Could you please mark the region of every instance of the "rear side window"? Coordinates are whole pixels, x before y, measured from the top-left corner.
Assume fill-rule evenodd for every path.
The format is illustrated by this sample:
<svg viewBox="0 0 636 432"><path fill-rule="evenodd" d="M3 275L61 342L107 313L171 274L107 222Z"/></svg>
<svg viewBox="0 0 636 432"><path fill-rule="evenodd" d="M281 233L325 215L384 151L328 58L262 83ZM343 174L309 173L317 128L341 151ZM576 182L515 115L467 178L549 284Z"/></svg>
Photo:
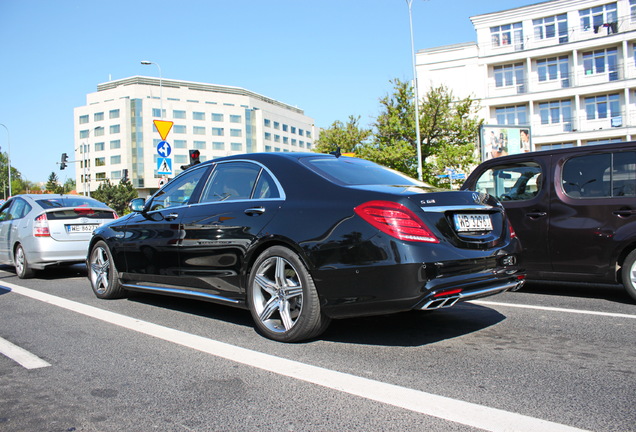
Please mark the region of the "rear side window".
<svg viewBox="0 0 636 432"><path fill-rule="evenodd" d="M636 196L636 152L621 152L619 153L607 153L578 156L567 160L563 166L561 183L564 193L568 196L574 198L605 198L625 196Z"/></svg>
<svg viewBox="0 0 636 432"><path fill-rule="evenodd" d="M538 164L532 162L522 165L518 164L507 166L499 166L488 169L478 179L475 186L475 190L479 192L487 193L503 201L519 201L532 199L540 192L543 182L543 176L541 168Z"/></svg>
<svg viewBox="0 0 636 432"><path fill-rule="evenodd" d="M219 163L214 170L201 196L200 202L211 202L224 201L245 200L250 199L252 192L261 172L261 167L257 165L245 162L231 162L227 163Z"/></svg>

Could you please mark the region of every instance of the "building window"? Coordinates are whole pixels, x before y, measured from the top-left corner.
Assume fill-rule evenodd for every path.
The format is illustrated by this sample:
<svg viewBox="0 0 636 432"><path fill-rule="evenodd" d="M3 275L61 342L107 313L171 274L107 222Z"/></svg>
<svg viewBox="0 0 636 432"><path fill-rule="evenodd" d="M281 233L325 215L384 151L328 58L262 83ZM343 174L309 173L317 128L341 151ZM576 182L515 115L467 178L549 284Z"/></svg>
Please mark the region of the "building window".
<svg viewBox="0 0 636 432"><path fill-rule="evenodd" d="M218 150L222 151L225 150L225 146L223 142L213 142L212 145L212 149L214 150Z"/></svg>
<svg viewBox="0 0 636 432"><path fill-rule="evenodd" d="M79 124L85 124L89 122L89 115L83 115L79 117Z"/></svg>
<svg viewBox="0 0 636 432"><path fill-rule="evenodd" d="M306 136L307 138L311 138L311 131L307 130L309 131L306 131Z"/></svg>
<svg viewBox="0 0 636 432"><path fill-rule="evenodd" d="M81 130L79 133L79 137L80 139L84 139L89 137L89 130Z"/></svg>
<svg viewBox="0 0 636 432"><path fill-rule="evenodd" d="M230 129L230 136L233 137L242 137L242 130L240 129Z"/></svg>
<svg viewBox="0 0 636 432"><path fill-rule="evenodd" d="M183 149L187 148L187 141L185 140L174 140L174 147L177 148Z"/></svg>
<svg viewBox="0 0 636 432"><path fill-rule="evenodd" d="M268 145L265 145L265 152L272 152L272 146Z"/></svg>
<svg viewBox="0 0 636 432"><path fill-rule="evenodd" d="M100 112L98 113L94 113L94 121L100 121L104 120L104 112Z"/></svg>
<svg viewBox="0 0 636 432"><path fill-rule="evenodd" d="M157 108L153 108L152 111L152 116L154 117L161 118L165 117L166 111L164 108L163 112L163 116L161 109Z"/></svg>
<svg viewBox="0 0 636 432"><path fill-rule="evenodd" d="M280 142L281 140L281 139L280 135L275 134L274 137L274 141L276 142Z"/></svg>
<svg viewBox="0 0 636 432"><path fill-rule="evenodd" d="M508 46L514 43L516 51L523 49L523 36L522 23L517 23L500 26L491 27L491 39L493 47L497 47Z"/></svg>
<svg viewBox="0 0 636 432"><path fill-rule="evenodd" d="M174 161L175 165L185 164L188 163L188 159L189 157L185 155L175 155L174 157Z"/></svg>
<svg viewBox="0 0 636 432"><path fill-rule="evenodd" d="M565 123L571 122L572 118L572 102L569 100L563 100L559 101L554 101L542 103L539 104L539 112L541 120L541 124L546 125L546 124Z"/></svg>
<svg viewBox="0 0 636 432"><path fill-rule="evenodd" d="M272 138L272 134L269 132L265 132L264 137L265 140L271 141Z"/></svg>
<svg viewBox="0 0 636 432"><path fill-rule="evenodd" d="M568 37L567 14L559 14L561 15L547 17L533 20L535 40L542 40L555 38L558 34L559 39L559 43L568 43Z"/></svg>
<svg viewBox="0 0 636 432"><path fill-rule="evenodd" d="M193 112L193 120L205 120L205 113L203 112Z"/></svg>
<svg viewBox="0 0 636 432"><path fill-rule="evenodd" d="M206 148L206 145L205 141L194 141L193 143L193 147L196 149L203 150Z"/></svg>
<svg viewBox="0 0 636 432"><path fill-rule="evenodd" d="M174 125L173 127L174 133L179 134L186 134L187 132L186 126L184 125Z"/></svg>
<svg viewBox="0 0 636 432"><path fill-rule="evenodd" d="M525 81L524 76L524 63L517 63L513 64L498 66L494 66L494 74L496 87L509 87L517 85L523 85Z"/></svg>
<svg viewBox="0 0 636 432"><path fill-rule="evenodd" d="M234 151L242 151L242 143L231 143L231 150Z"/></svg>
<svg viewBox="0 0 636 432"><path fill-rule="evenodd" d="M95 165L96 167L101 166L105 166L105 157L98 157L100 158L95 158Z"/></svg>
<svg viewBox="0 0 636 432"><path fill-rule="evenodd" d="M264 126L267 127L271 127L271 120L267 119L264 119Z"/></svg>
<svg viewBox="0 0 636 432"><path fill-rule="evenodd" d="M291 139L291 145L293 146L297 146L297 139Z"/></svg>
<svg viewBox="0 0 636 432"><path fill-rule="evenodd" d="M296 134L296 127L293 127L292 125L291 129L291 133Z"/></svg>
<svg viewBox="0 0 636 432"><path fill-rule="evenodd" d="M289 128L287 124L283 124L282 126L282 130L285 132L289 132L288 131Z"/></svg>
<svg viewBox="0 0 636 432"><path fill-rule="evenodd" d="M186 111L182 110L173 110L173 118L176 119L186 119Z"/></svg>
<svg viewBox="0 0 636 432"><path fill-rule="evenodd" d="M194 126L193 129L193 134L198 135L205 135L206 133L206 128L202 126Z"/></svg>
<svg viewBox="0 0 636 432"><path fill-rule="evenodd" d="M602 95L585 98L585 107L587 120L604 119L609 117L616 118L620 117L620 99L619 94L614 94L612 95Z"/></svg>
<svg viewBox="0 0 636 432"><path fill-rule="evenodd" d="M103 136L105 131L104 127L98 127L94 129L94 135L97 136Z"/></svg>
<svg viewBox="0 0 636 432"><path fill-rule="evenodd" d="M241 123L242 121L242 117L239 115L230 115L230 122L233 123Z"/></svg>
<svg viewBox="0 0 636 432"><path fill-rule="evenodd" d="M283 138L283 144L289 144L289 138L285 136Z"/></svg>
<svg viewBox="0 0 636 432"><path fill-rule="evenodd" d="M97 172L95 176L96 180L101 181L106 180L106 173L104 172Z"/></svg>
<svg viewBox="0 0 636 432"><path fill-rule="evenodd" d="M116 171L111 171L111 180L120 180L122 177L122 171L120 170Z"/></svg>
<svg viewBox="0 0 636 432"><path fill-rule="evenodd" d="M630 0L630 11L631 21L632 23L636 23L636 0Z"/></svg>
<svg viewBox="0 0 636 432"><path fill-rule="evenodd" d="M299 143L299 147L304 148L305 146L305 142L302 140L300 140Z"/></svg>
<svg viewBox="0 0 636 432"><path fill-rule="evenodd" d="M120 133L120 125L111 125L110 128L110 134L113 134Z"/></svg>
<svg viewBox="0 0 636 432"><path fill-rule="evenodd" d="M583 60L585 75L601 74L608 72L612 81L618 79L617 52L617 48L615 48L596 50L592 52L583 53Z"/></svg>
<svg viewBox="0 0 636 432"><path fill-rule="evenodd" d="M121 155L110 156L110 163L111 165L120 164L121 162Z"/></svg>
<svg viewBox="0 0 636 432"><path fill-rule="evenodd" d="M568 56L562 56L560 57L555 57L539 60L537 62L537 68L539 80L541 82L552 81L561 79L563 83L562 87L570 87L569 76L569 60Z"/></svg>
<svg viewBox="0 0 636 432"><path fill-rule="evenodd" d="M119 140L113 140L111 141L110 142L110 150L117 149L121 148L121 141Z"/></svg>
<svg viewBox="0 0 636 432"><path fill-rule="evenodd" d="M496 108L496 114L497 124L502 125L528 125L527 116L527 109L526 105L515 105L517 106L512 106Z"/></svg>
<svg viewBox="0 0 636 432"><path fill-rule="evenodd" d="M212 121L217 122L222 122L224 119L224 115L220 113L211 113Z"/></svg>
<svg viewBox="0 0 636 432"><path fill-rule="evenodd" d="M611 3L604 5L581 10L579 12L582 30L585 31L593 30L597 34L606 28L607 34L616 33L618 29L617 10L617 3Z"/></svg>
<svg viewBox="0 0 636 432"><path fill-rule="evenodd" d="M212 135L215 136L224 136L224 128L212 128Z"/></svg>
<svg viewBox="0 0 636 432"><path fill-rule="evenodd" d="M96 151L103 151L105 148L105 143L103 142L98 142L94 144L95 150Z"/></svg>
<svg viewBox="0 0 636 432"><path fill-rule="evenodd" d="M274 129L280 129L280 123L275 121L273 124L274 125Z"/></svg>
<svg viewBox="0 0 636 432"><path fill-rule="evenodd" d="M109 110L109 118L111 119L115 119L120 118L120 111L119 109Z"/></svg>

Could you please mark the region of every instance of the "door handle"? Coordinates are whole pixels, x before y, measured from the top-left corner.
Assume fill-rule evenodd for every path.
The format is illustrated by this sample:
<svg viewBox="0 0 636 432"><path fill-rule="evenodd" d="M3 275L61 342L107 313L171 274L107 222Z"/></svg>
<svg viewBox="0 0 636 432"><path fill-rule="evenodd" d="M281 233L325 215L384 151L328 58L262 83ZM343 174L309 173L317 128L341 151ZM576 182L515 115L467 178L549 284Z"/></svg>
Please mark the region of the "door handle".
<svg viewBox="0 0 636 432"><path fill-rule="evenodd" d="M621 209L619 210L613 211L613 214L620 217L628 217L633 215L636 214L636 210L630 209Z"/></svg>
<svg viewBox="0 0 636 432"><path fill-rule="evenodd" d="M244 213L250 216L259 215L263 214L266 210L264 207L252 207L254 208L249 208L245 210L244 209Z"/></svg>
<svg viewBox="0 0 636 432"><path fill-rule="evenodd" d="M170 213L164 216L164 218L165 220L170 221L177 219L179 216L179 214L175 213Z"/></svg>
<svg viewBox="0 0 636 432"><path fill-rule="evenodd" d="M532 219L537 219L543 217L544 217L548 214L545 212L529 212L531 213L527 213L526 216Z"/></svg>

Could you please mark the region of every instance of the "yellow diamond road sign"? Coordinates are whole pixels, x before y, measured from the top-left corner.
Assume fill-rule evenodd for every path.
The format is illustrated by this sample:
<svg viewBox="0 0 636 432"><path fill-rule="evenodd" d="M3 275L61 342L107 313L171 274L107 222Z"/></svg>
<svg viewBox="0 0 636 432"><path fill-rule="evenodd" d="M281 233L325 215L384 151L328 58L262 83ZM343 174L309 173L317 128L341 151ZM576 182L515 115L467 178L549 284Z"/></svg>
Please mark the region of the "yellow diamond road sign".
<svg viewBox="0 0 636 432"><path fill-rule="evenodd" d="M163 140L165 141L167 136L169 133L173 125L173 121L153 120L154 124L162 139Z"/></svg>

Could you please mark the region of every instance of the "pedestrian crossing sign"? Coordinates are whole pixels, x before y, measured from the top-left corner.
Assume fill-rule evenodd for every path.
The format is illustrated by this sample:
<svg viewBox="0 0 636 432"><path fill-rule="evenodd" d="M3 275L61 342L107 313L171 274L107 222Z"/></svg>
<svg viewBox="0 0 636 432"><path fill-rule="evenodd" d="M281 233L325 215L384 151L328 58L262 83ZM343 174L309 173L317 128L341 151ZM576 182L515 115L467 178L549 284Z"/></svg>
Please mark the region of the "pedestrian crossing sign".
<svg viewBox="0 0 636 432"><path fill-rule="evenodd" d="M172 158L163 158L159 157L158 159L157 157L157 174L160 175L172 175Z"/></svg>

